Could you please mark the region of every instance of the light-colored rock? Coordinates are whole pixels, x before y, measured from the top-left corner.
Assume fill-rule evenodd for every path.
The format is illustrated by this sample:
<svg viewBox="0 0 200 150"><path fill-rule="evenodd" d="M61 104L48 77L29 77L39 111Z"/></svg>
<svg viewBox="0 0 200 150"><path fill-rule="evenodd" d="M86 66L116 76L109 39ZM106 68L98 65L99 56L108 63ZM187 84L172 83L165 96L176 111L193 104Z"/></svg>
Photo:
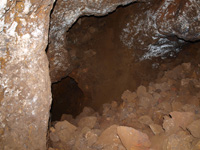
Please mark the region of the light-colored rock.
<svg viewBox="0 0 200 150"><path fill-rule="evenodd" d="M70 130L68 131L73 132L78 128L67 121L65 120L66 121L61 121L55 124L55 130L58 131L65 129Z"/></svg>
<svg viewBox="0 0 200 150"><path fill-rule="evenodd" d="M187 128L191 133L194 137L199 138L200 138L200 120L195 120L197 121L193 121L188 127L187 125Z"/></svg>
<svg viewBox="0 0 200 150"><path fill-rule="evenodd" d="M122 100L130 102L135 102L136 100L137 94L134 92L132 92L128 90L127 90L125 91L124 91L121 97Z"/></svg>
<svg viewBox="0 0 200 150"><path fill-rule="evenodd" d="M145 116L141 116L139 119L139 122L142 124L149 125L153 123L152 119L148 116L146 114Z"/></svg>
<svg viewBox="0 0 200 150"><path fill-rule="evenodd" d="M177 112L175 111L170 113L170 117L166 116L164 117L163 128L164 128L166 132L174 132L180 130L181 128L185 130L186 130L186 127L194 120L195 116L195 114L191 112Z"/></svg>
<svg viewBox="0 0 200 150"><path fill-rule="evenodd" d="M171 113L172 108L170 102L166 101L162 102L157 106L159 109L160 109L165 111L169 113L170 111Z"/></svg>
<svg viewBox="0 0 200 150"><path fill-rule="evenodd" d="M163 149L161 150L191 150L192 147L191 142L193 141L193 137L192 136L187 134L186 132L182 131L177 134L173 134L166 138L163 145Z"/></svg>
<svg viewBox="0 0 200 150"><path fill-rule="evenodd" d="M50 135L50 140L53 142L58 142L59 140L59 138L56 132L51 132Z"/></svg>
<svg viewBox="0 0 200 150"><path fill-rule="evenodd" d="M88 147L89 146L92 146L97 140L98 136L95 132L91 130L92 131L88 131L85 135L86 136L84 136L87 142Z"/></svg>
<svg viewBox="0 0 200 150"><path fill-rule="evenodd" d="M138 97L143 97L147 92L146 87L144 86L140 86L138 87L136 92Z"/></svg>
<svg viewBox="0 0 200 150"><path fill-rule="evenodd" d="M159 125L157 124L150 124L149 126L154 134L157 135L158 135L164 132L163 128Z"/></svg>
<svg viewBox="0 0 200 150"><path fill-rule="evenodd" d="M150 147L151 143L147 135L146 134L134 129L134 128L124 126L120 126L118 127L117 128L117 132L123 144L127 150L146 150Z"/></svg>
<svg viewBox="0 0 200 150"><path fill-rule="evenodd" d="M90 129L94 128L95 125L97 121L97 117L89 116L91 117L85 117L79 120L81 121L78 122L78 126L82 128L85 127L92 128Z"/></svg>
<svg viewBox="0 0 200 150"><path fill-rule="evenodd" d="M111 145L116 145L121 144L121 142L117 134L117 127L119 126L115 125L113 125L111 126L102 132L102 133L99 137L96 143L95 142L95 147L101 147L101 148Z"/></svg>

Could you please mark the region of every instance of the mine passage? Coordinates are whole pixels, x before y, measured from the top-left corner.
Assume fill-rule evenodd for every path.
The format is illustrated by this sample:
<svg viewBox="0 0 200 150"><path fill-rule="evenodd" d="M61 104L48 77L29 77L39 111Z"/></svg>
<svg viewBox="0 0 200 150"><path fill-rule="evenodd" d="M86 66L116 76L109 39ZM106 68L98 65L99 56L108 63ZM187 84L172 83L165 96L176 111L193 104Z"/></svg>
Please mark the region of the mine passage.
<svg viewBox="0 0 200 150"><path fill-rule="evenodd" d="M146 149L150 147L160 149L169 147L177 138L184 142L183 147L179 141L176 141L177 148L182 148L186 146L189 149L198 145L196 133L198 129L194 127L199 123L198 116L200 112L199 104L200 100L200 88L199 84L200 70L200 53L198 41L193 42L182 39L175 35L157 35L157 31L154 27L153 19L149 15L149 10L153 9L147 4L139 3L135 3L126 7L120 7L114 12L108 15L101 17L80 17L66 33L65 46L70 58L71 68L67 78L63 79L57 83L53 84L53 97L52 114L59 113L59 119L53 119L52 130L51 146L55 148L61 148L68 149L65 147L85 149L89 147L92 149L106 148L110 150L117 148L126 149L137 147L137 140L142 139L144 142L141 149ZM59 126L64 126L66 131L61 130ZM135 141L128 143L129 139L135 139ZM66 137L59 136L65 132ZM171 128L170 122L175 122ZM62 96L66 101L62 103ZM54 138L55 134L60 141ZM147 24L148 18L151 22ZM187 137L189 141L183 139ZM189 143L194 140L194 144ZM56 105L57 103L63 106Z"/></svg>

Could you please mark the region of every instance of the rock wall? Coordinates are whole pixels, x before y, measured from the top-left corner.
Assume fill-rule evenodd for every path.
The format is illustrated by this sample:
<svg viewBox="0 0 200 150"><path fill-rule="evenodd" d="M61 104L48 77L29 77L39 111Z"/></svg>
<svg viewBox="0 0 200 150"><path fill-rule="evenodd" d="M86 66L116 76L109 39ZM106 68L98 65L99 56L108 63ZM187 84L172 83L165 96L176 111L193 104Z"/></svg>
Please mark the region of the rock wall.
<svg viewBox="0 0 200 150"><path fill-rule="evenodd" d="M186 43L186 41L195 41L200 39L200 18L199 13L200 2L197 0L183 0L185 1L175 0L169 1L165 0L159 1L161 0L155 0L148 3L142 4L135 7L129 17L124 23L120 37L123 44L131 49L137 49L144 50L145 54L141 58L141 60L148 59L154 57L162 56L167 53L171 52L176 53L180 51L182 45Z"/></svg>
<svg viewBox="0 0 200 150"><path fill-rule="evenodd" d="M178 0L173 0L169 1L165 0L146 0L142 1L137 1L137 6L133 8L132 12L120 22L122 24L120 37L123 44L130 49L144 50L141 60L148 59L155 57L162 56L167 53L172 52L172 54L180 51L183 44L188 43L185 41L195 41L200 39L200 18L199 13L200 2L197 0L186 0L182 1ZM80 2L78 1L64 1L58 0L51 16L52 18L50 26L50 42L48 52L48 57L50 61L50 74L52 82L57 81L69 74L73 70L74 66L73 66L66 41L66 32L80 16L89 15L101 16L107 14L112 11L118 6L128 4L137 0L128 0L124 1L118 0L107 0L91 1L85 0Z"/></svg>
<svg viewBox="0 0 200 150"><path fill-rule="evenodd" d="M126 5L132 2L137 1L135 0L84 0L80 1L76 0L71 0L67 1L63 0L57 0L55 7L51 16L50 29L49 41L49 45L47 54L50 61L50 71L51 81L54 82L58 81L62 78L69 74L69 73L73 68L73 67L70 60L71 58L67 49L65 41L66 41L66 32L76 21L79 17L84 16L94 15L97 16L102 16L107 14L115 10L117 6L122 5Z"/></svg>
<svg viewBox="0 0 200 150"><path fill-rule="evenodd" d="M5 0L0 1L0 149L3 150L37 150L46 150L46 133L48 125L49 112L51 101L51 94L48 61L45 53L45 49L47 45L49 24L49 15L52 8L53 2L52 0L21 0L23 1L15 0L11 1Z"/></svg>

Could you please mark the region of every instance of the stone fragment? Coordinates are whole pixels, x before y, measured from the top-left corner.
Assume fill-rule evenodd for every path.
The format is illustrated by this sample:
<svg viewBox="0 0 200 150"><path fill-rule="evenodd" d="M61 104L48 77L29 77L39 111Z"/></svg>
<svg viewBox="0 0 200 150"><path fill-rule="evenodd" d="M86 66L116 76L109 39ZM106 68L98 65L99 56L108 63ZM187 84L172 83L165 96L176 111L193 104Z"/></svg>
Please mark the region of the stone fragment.
<svg viewBox="0 0 200 150"><path fill-rule="evenodd" d="M115 125L113 125L111 126L102 132L102 133L99 137L96 143L95 142L95 147L103 148L104 147L115 144L116 145L121 144L121 142L117 134L117 127L119 126Z"/></svg>
<svg viewBox="0 0 200 150"><path fill-rule="evenodd" d="M53 142L58 142L59 140L59 138L57 134L55 133L57 132L51 132L50 135L50 140Z"/></svg>
<svg viewBox="0 0 200 150"><path fill-rule="evenodd" d="M147 92L147 91L145 86L140 86L138 87L136 92L138 97L140 97L144 96Z"/></svg>
<svg viewBox="0 0 200 150"><path fill-rule="evenodd" d="M87 142L88 147L89 146L92 146L97 140L98 136L95 132L91 130L92 131L88 131L85 135L86 136L84 136Z"/></svg>
<svg viewBox="0 0 200 150"><path fill-rule="evenodd" d="M74 135L72 134L76 131L77 127L76 127L68 122L69 121L61 121L63 122L59 122L55 124L55 131L51 133L50 134L50 138L54 141L58 141L58 138L61 142L65 143L70 140L70 138Z"/></svg>
<svg viewBox="0 0 200 150"><path fill-rule="evenodd" d="M144 94L139 96L139 98L138 105L145 108L145 109L151 106L152 105L154 105L154 103L152 95L148 93L146 93Z"/></svg>
<svg viewBox="0 0 200 150"><path fill-rule="evenodd" d="M199 138L200 138L200 119L195 121L194 121L188 126L187 127L187 128L194 137Z"/></svg>
<svg viewBox="0 0 200 150"><path fill-rule="evenodd" d="M173 134L168 137L164 140L163 149L161 150L191 150L192 147L191 142L193 141L193 137L192 136L187 134L187 132L181 131L177 134Z"/></svg>
<svg viewBox="0 0 200 150"><path fill-rule="evenodd" d="M182 103L177 101L173 101L171 105L172 105L172 109L173 111L177 111L181 109L183 106L183 104Z"/></svg>
<svg viewBox="0 0 200 150"><path fill-rule="evenodd" d="M149 149L149 148L151 144L151 143L147 135L146 134L134 129L134 128L124 126L120 126L117 128L117 132L123 144L127 150L145 150Z"/></svg>
<svg viewBox="0 0 200 150"><path fill-rule="evenodd" d="M139 119L139 122L142 124L149 125L153 123L152 119L148 116L146 114L145 116L141 116Z"/></svg>
<svg viewBox="0 0 200 150"><path fill-rule="evenodd" d="M82 112L76 117L76 120L80 120L82 118L93 114L94 112L94 110L92 108L88 107L84 107Z"/></svg>
<svg viewBox="0 0 200 150"><path fill-rule="evenodd" d="M130 102L135 102L136 100L137 94L134 92L132 92L128 90L127 90L125 91L124 91L121 97L122 100Z"/></svg>
<svg viewBox="0 0 200 150"><path fill-rule="evenodd" d="M63 114L61 117L60 121L62 121L66 120L70 122L73 120L73 116L69 114Z"/></svg>
<svg viewBox="0 0 200 150"><path fill-rule="evenodd" d="M154 134L157 135L158 135L164 132L163 128L159 125L157 124L150 124L149 126Z"/></svg>
<svg viewBox="0 0 200 150"><path fill-rule="evenodd" d="M157 106L157 107L162 110L164 110L164 111L169 113L172 109L170 102L166 101L162 102Z"/></svg>
<svg viewBox="0 0 200 150"><path fill-rule="evenodd" d="M170 113L170 117L166 116L164 117L163 128L164 128L166 132L173 132L177 131L182 128L182 129L186 130L186 127L194 120L195 116L195 114L191 112L177 112L175 111Z"/></svg>
<svg viewBox="0 0 200 150"><path fill-rule="evenodd" d="M58 131L65 129L70 130L68 131L73 132L78 128L67 121L65 120L66 121L61 121L55 124L55 130Z"/></svg>
<svg viewBox="0 0 200 150"><path fill-rule="evenodd" d="M97 117L89 116L91 117L85 117L79 120L81 121L78 122L78 126L82 128L85 127L91 128L91 129L95 126L97 119Z"/></svg>
<svg viewBox="0 0 200 150"><path fill-rule="evenodd" d="M167 82L162 82L164 83L156 83L155 86L156 90L159 90L164 92L170 89L170 87Z"/></svg>

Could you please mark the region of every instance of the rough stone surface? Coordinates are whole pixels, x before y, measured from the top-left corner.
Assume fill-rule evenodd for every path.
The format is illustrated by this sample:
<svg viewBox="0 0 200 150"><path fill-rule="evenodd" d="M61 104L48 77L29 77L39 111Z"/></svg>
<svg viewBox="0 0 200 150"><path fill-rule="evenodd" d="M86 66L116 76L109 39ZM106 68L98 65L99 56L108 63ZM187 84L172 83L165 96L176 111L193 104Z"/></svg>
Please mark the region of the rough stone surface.
<svg viewBox="0 0 200 150"><path fill-rule="evenodd" d="M50 61L50 71L51 81L54 82L59 80L63 77L69 74L73 67L71 63L71 57L67 48L65 44L66 36L66 32L75 22L78 18L85 15L89 15L102 16L107 14L115 10L117 6L122 5L126 5L132 2L137 1L135 0L111 0L113 1L107 0L102 0L92 1L84 0L80 2L81 1L75 0L65 1L61 0L57 0L56 4L51 16L50 29L50 33L49 38L50 42L47 54Z"/></svg>
<svg viewBox="0 0 200 150"><path fill-rule="evenodd" d="M151 143L147 135L146 134L134 129L135 128L126 127L124 126L120 126L117 128L117 132L123 144L126 148L128 150L134 150L132 149L141 150L146 150L150 147Z"/></svg>
<svg viewBox="0 0 200 150"><path fill-rule="evenodd" d="M179 133L170 135L164 142L163 147L162 149L165 150L175 150L173 149L180 150L191 150L192 146L191 143L193 139L192 136L187 134L186 132L182 131L180 132Z"/></svg>
<svg viewBox="0 0 200 150"><path fill-rule="evenodd" d="M175 132L181 129L187 130L186 129L186 128L189 124L190 123L194 120L195 114L191 112L171 112L170 115L170 117L166 116L164 118L163 128L164 128L166 132Z"/></svg>
<svg viewBox="0 0 200 150"><path fill-rule="evenodd" d="M50 128L50 139L52 143L52 148L57 149L70 150L68 149L77 150L133 150L199 150L199 127L200 111L198 111L197 106L199 99L199 87L181 85L181 80L187 78L192 82L200 77L199 73L194 79L193 72L199 71L199 67L194 67L191 63L191 68L181 66L186 66L183 64L172 69L167 71L153 83L149 84L148 89L144 86L140 86L136 92L125 91L122 95L123 98L121 103L114 101L103 105L102 112L97 115L91 115L96 113L91 109L86 107L80 115L75 118L79 125L73 132L69 132L64 126L66 126L65 122L56 123L55 127ZM138 97L142 97L149 94L153 95L150 104L153 107L144 108L139 105ZM175 102L179 102L183 105L178 105L179 111L172 111L171 105L175 104ZM92 117L94 121L89 121ZM173 76L177 79L172 80ZM189 109L193 111L188 112ZM61 130L55 130L57 129L63 129Z"/></svg>
<svg viewBox="0 0 200 150"><path fill-rule="evenodd" d="M200 2L196 0L195 1L191 0L187 1L174 0L170 1L165 0L163 1L151 1L145 4L138 4L138 8L135 10L133 10L133 14L127 19L127 23L125 23L121 37L122 42L129 48L137 47L139 49L148 51L140 58L143 59L150 58L153 56L160 56L171 51L176 52L180 51L180 45L186 42L180 39L194 41L200 38L199 30L200 30L199 26L200 22L198 18L199 18L199 10ZM170 54L173 55L173 53Z"/></svg>
<svg viewBox="0 0 200 150"><path fill-rule="evenodd" d="M49 116L49 112L51 101L50 80L49 76L48 61L45 53L45 49L47 45L49 24L49 15L54 1L48 0L45 1L41 0L28 1L30 0L23 1L13 0L15 1L2 0L0 3L0 90L0 130L2 131L0 135L0 149L16 149L25 150L23 149L32 150L42 150L46 149L46 138Z"/></svg>
<svg viewBox="0 0 200 150"><path fill-rule="evenodd" d="M97 147L101 148L106 147L110 145L116 145L121 143L119 138L117 134L117 127L119 126L115 125L112 125L103 132L102 133L99 137L96 143L95 142L95 147Z"/></svg>
<svg viewBox="0 0 200 150"><path fill-rule="evenodd" d="M91 116L89 117L85 117L79 120L81 121L78 122L78 126L81 127L86 127L93 128L95 126L97 119L97 117L93 117Z"/></svg>
<svg viewBox="0 0 200 150"><path fill-rule="evenodd" d="M150 124L149 126L154 134L157 135L158 135L164 132L163 128L159 125L157 124Z"/></svg>
<svg viewBox="0 0 200 150"><path fill-rule="evenodd" d="M199 138L200 138L200 120L195 120L197 121L192 122L187 128L191 133L194 137Z"/></svg>

